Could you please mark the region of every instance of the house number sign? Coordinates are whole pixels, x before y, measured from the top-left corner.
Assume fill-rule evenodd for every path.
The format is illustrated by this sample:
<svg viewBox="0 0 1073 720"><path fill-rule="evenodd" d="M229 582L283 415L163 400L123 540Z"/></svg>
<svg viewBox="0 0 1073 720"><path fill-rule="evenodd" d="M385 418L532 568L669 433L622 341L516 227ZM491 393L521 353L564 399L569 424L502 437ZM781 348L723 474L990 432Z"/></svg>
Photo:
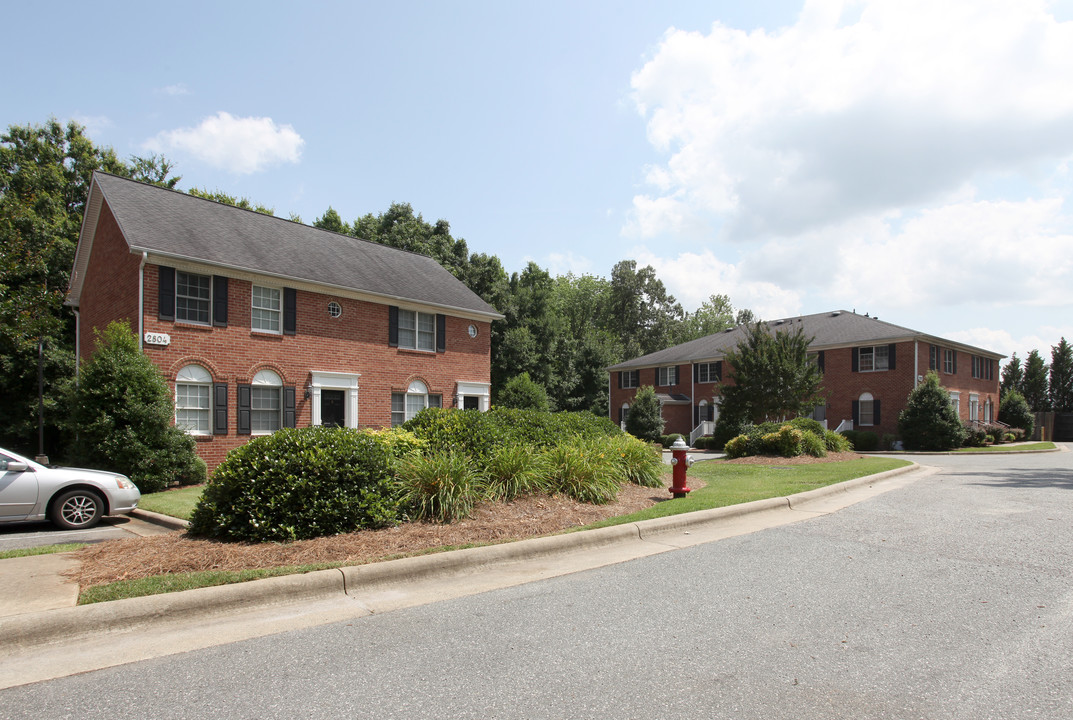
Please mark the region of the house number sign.
<svg viewBox="0 0 1073 720"><path fill-rule="evenodd" d="M146 332L144 336L144 343L152 345L159 345L166 346L170 344L170 335L165 333Z"/></svg>

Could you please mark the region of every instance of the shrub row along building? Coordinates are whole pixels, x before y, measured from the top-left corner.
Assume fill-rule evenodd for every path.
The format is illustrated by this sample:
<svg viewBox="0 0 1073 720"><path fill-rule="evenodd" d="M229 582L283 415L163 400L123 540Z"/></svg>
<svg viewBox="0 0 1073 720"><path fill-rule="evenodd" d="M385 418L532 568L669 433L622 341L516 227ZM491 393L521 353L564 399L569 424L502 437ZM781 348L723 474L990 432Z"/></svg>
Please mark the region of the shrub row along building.
<svg viewBox="0 0 1073 720"><path fill-rule="evenodd" d="M213 470L231 448L282 427L321 425L376 427L399 424L429 405L487 410L490 402L490 322L504 317L431 258L99 172L93 175L67 299L77 318L77 354L84 359L94 351L94 331L115 320L127 320L139 336L143 350L175 388L176 423L195 436L199 454Z"/></svg>
<svg viewBox="0 0 1073 720"><path fill-rule="evenodd" d="M811 341L810 353L824 374L825 404L816 407L812 416L830 428L869 430L879 434L897 434L897 420L910 392L930 370L936 372L963 421L992 422L997 416L999 400L999 362L1004 355L849 312L837 311L765 322L771 332L802 330ZM638 388L653 385L661 404L666 434L680 433L692 439L710 433L718 414L720 387L729 378L724 356L745 338L746 326L740 326L611 366L609 393L611 417L623 422Z"/></svg>

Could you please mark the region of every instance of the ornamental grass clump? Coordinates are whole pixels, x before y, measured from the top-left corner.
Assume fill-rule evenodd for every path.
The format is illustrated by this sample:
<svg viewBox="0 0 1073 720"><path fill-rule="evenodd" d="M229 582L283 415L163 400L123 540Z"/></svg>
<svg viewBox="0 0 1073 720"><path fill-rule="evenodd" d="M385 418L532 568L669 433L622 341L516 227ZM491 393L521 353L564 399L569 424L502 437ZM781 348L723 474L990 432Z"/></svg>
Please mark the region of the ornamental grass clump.
<svg viewBox="0 0 1073 720"><path fill-rule="evenodd" d="M470 458L463 454L448 450L438 451L412 457L399 465L397 475L397 485L402 506L411 518L442 523L468 518L477 503L486 498L486 485L479 477Z"/></svg>
<svg viewBox="0 0 1073 720"><path fill-rule="evenodd" d="M547 451L549 490L561 493L580 501L595 504L605 504L615 499L625 478L620 466L611 459L608 447L598 448L581 438L568 438Z"/></svg>
<svg viewBox="0 0 1073 720"><path fill-rule="evenodd" d="M494 450L487 463L484 473L486 477L489 498L497 500L511 500L524 495L546 492L547 488L546 458L542 453L523 445L504 445Z"/></svg>
<svg viewBox="0 0 1073 720"><path fill-rule="evenodd" d="M645 487L662 487L663 483L661 479L664 469L661 454L657 452L649 445L626 434L620 434L607 440L608 451L619 465L627 481Z"/></svg>

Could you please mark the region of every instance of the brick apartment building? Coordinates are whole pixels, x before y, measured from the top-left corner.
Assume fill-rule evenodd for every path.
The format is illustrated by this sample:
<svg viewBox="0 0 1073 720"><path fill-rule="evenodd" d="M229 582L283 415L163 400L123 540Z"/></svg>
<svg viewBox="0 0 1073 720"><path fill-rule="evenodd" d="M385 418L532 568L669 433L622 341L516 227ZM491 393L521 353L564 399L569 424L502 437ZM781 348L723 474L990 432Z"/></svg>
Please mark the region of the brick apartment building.
<svg viewBox="0 0 1073 720"><path fill-rule="evenodd" d="M879 434L897 434L897 419L911 391L929 370L936 372L963 421L990 422L997 417L999 398L999 362L1003 355L884 322L876 318L843 310L771 321L766 324L772 332L801 330L812 339L810 349L824 374L825 405L818 406L812 415L832 429L851 422L852 429L869 430ZM611 366L609 389L611 417L623 421L638 387L653 386L660 400L667 434L676 433L694 437L711 432L711 422L717 419L720 390L729 370L722 358L746 336L744 325Z"/></svg>
<svg viewBox="0 0 1073 720"><path fill-rule="evenodd" d="M66 303L76 310L78 359L88 358L94 350L94 332L114 320L128 320L139 336L143 351L164 374L176 394L176 423L195 437L199 454L213 470L230 449L279 428L318 425L381 427L401 423L428 405L488 410L490 394L490 323L502 316L431 258L102 173L93 175Z"/></svg>

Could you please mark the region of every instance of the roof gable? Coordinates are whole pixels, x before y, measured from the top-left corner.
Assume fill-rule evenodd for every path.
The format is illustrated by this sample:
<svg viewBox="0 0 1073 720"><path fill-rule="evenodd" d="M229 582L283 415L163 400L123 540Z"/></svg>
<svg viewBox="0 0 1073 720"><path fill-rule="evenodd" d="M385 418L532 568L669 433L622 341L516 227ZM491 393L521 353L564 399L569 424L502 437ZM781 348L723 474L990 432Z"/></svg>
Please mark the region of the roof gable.
<svg viewBox="0 0 1073 720"><path fill-rule="evenodd" d="M114 216L131 251L265 275L377 296L387 301L409 301L496 319L503 316L432 258L294 222L103 173L96 172L90 190L91 203L104 201ZM81 291L80 263L87 263L96 224L95 216L83 224L68 301L76 305Z"/></svg>

